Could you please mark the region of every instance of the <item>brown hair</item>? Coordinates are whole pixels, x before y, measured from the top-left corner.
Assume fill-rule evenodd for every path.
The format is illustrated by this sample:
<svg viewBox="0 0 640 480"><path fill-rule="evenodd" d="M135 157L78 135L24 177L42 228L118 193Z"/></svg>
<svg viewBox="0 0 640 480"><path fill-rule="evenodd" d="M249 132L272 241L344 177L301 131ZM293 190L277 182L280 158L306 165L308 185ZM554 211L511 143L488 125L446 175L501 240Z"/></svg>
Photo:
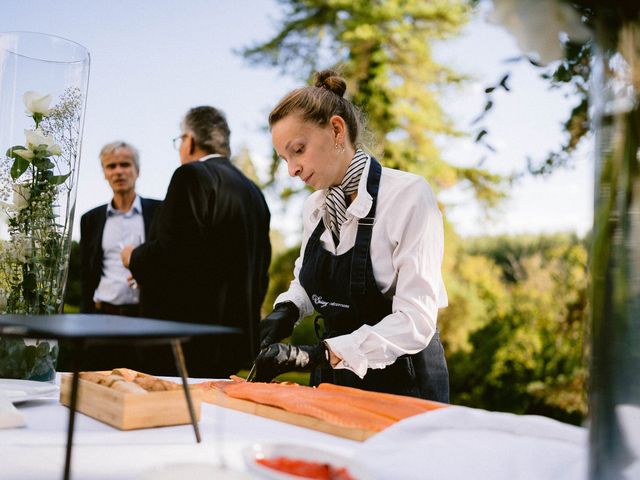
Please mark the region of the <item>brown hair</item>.
<svg viewBox="0 0 640 480"><path fill-rule="evenodd" d="M294 90L281 99L269 116L269 126L271 127L280 120L292 114L300 114L304 121L313 122L321 126L325 126L333 115L337 115L343 118L347 126L347 130L350 142L355 146L358 138L361 124L360 113L356 107L348 100L344 98L346 87L346 82L338 73L332 70L324 70L315 74L314 85L300 88Z"/></svg>

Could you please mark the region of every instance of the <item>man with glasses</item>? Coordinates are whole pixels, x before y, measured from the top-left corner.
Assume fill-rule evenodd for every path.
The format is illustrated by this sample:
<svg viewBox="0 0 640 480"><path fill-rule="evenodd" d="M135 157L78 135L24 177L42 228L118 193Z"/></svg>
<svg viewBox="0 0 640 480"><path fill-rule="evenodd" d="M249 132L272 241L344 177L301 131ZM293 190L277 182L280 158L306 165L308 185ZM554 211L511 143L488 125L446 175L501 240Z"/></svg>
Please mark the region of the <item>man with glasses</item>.
<svg viewBox="0 0 640 480"><path fill-rule="evenodd" d="M141 304L143 317L229 326L241 328L244 335L218 342L215 337L195 339L185 343L184 350L187 367L191 377L223 378L246 366L257 354L260 310L268 284L268 271L271 255L269 236L270 213L263 195L259 188L231 163L229 140L230 132L224 115L214 107L203 106L190 109L182 123L182 134L172 140L179 151L181 165L173 174L162 209L157 218L150 239L138 247L126 246L121 253L123 264L129 268L142 289ZM149 362L145 372L163 375L175 375L176 371L171 349L158 347L147 357Z"/></svg>

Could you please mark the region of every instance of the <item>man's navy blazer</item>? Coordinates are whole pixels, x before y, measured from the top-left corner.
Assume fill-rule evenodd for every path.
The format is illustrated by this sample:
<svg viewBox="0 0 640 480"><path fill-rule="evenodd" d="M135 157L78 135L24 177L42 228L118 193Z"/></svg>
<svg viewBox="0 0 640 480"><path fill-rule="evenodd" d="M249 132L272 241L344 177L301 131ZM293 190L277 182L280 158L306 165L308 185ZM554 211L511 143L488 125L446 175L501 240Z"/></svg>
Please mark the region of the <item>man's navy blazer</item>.
<svg viewBox="0 0 640 480"><path fill-rule="evenodd" d="M107 203L89 211L81 217L81 234L80 245L81 267L81 280L82 294L81 313L91 313L95 312L93 297L102 276L103 258L102 239L107 216ZM149 238L150 226L156 211L162 202L158 200L141 198L142 212L144 224L145 238Z"/></svg>

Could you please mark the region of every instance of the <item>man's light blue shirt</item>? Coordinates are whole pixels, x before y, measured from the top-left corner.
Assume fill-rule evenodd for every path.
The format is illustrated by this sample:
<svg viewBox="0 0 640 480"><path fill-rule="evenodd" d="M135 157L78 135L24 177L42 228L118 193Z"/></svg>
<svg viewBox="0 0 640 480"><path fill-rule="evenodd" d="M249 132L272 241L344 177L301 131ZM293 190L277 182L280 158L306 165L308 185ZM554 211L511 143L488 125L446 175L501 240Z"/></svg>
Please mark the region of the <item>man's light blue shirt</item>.
<svg viewBox="0 0 640 480"><path fill-rule="evenodd" d="M125 245L132 245L137 246L145 241L144 222L140 197L137 194L130 210L126 212L122 212L115 209L111 201L107 206L107 214L102 239L103 259L102 263L103 271L99 284L94 294L94 302L106 302L116 305L135 304L139 303L139 290L130 287L127 279L132 274L122 263L120 252Z"/></svg>

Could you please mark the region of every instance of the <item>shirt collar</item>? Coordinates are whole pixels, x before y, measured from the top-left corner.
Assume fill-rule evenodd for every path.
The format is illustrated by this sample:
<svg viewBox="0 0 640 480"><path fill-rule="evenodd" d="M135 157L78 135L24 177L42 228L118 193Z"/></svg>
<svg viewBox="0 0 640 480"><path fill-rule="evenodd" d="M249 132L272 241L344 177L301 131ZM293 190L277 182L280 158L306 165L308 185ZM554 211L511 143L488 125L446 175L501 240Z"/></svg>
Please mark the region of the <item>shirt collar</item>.
<svg viewBox="0 0 640 480"><path fill-rule="evenodd" d="M348 212L357 218L364 218L369 212L372 206L373 200L367 189L367 181L371 163L371 156L365 152L367 159L366 164L359 182L357 196L347 209ZM328 192L328 188L317 192L318 195L314 202L315 206L312 210L314 221L326 212L325 198Z"/></svg>
<svg viewBox="0 0 640 480"><path fill-rule="evenodd" d="M120 215L125 215L142 214L141 196L136 195L131 209L127 212L123 212L119 211L113 207L113 200L107 204L107 216Z"/></svg>
<svg viewBox="0 0 640 480"><path fill-rule="evenodd" d="M224 157L223 155L215 153L211 154L209 154L205 156L200 158L201 159L197 160L201 162L212 158L217 158Z"/></svg>
<svg viewBox="0 0 640 480"><path fill-rule="evenodd" d="M367 181L371 163L371 156L365 153L367 159L365 167L362 173L358 187L358 192L356 197L347 210L349 212L358 218L364 218L369 212L372 206L373 200L367 189Z"/></svg>

